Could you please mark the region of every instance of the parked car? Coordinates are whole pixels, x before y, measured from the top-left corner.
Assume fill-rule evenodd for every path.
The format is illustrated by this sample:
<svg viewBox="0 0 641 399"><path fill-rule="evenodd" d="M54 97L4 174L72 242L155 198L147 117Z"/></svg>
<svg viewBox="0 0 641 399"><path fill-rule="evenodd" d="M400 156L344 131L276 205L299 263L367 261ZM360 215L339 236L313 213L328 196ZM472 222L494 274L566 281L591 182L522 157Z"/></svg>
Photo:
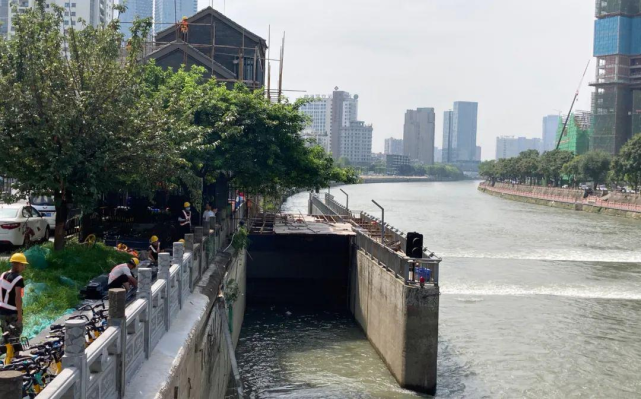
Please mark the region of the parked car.
<svg viewBox="0 0 641 399"><path fill-rule="evenodd" d="M56 215L55 204L53 197L47 196L39 196L35 197L33 196L29 198L30 204L34 208L45 218L48 224L50 230L54 231L55 227L55 219Z"/></svg>
<svg viewBox="0 0 641 399"><path fill-rule="evenodd" d="M47 221L36 209L29 205L19 204L12 204L10 205L4 204L0 206L0 244L8 244L18 246L28 245L33 242L49 240L49 230Z"/></svg>

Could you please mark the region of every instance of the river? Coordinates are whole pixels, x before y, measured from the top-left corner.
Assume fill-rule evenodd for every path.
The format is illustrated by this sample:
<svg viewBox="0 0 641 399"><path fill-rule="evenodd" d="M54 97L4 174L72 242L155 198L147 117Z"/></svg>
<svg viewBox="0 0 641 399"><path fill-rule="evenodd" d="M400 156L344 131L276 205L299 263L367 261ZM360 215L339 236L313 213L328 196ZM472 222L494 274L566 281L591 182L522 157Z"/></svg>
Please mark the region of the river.
<svg viewBox="0 0 641 399"><path fill-rule="evenodd" d="M385 206L385 221L403 230L423 232L427 248L443 257L440 274L441 295L439 333L438 398L569 398L639 398L641 393L641 224L637 221L509 201L478 192L477 181L442 183L383 183L340 187L349 193L350 208L381 214L371 199ZM238 357L245 384L252 397L377 398L402 398L419 396L399 388L358 327L348 315L291 312L275 309L249 309L238 349ZM291 197L285 205L286 210L307 212L307 193ZM330 190L341 203L346 198L336 187Z"/></svg>

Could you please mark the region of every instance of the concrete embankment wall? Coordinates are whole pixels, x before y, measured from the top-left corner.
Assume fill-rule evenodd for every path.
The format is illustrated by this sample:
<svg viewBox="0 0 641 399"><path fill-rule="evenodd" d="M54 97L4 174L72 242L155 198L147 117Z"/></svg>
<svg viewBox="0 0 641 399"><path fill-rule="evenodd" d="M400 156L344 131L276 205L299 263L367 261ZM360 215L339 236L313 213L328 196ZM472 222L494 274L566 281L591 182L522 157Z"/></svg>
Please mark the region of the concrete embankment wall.
<svg viewBox="0 0 641 399"><path fill-rule="evenodd" d="M583 190L578 190L544 187L511 185L496 183L494 187L483 184L479 185L478 189L485 193L510 200L570 210L581 211L641 220L641 196L632 194L612 193L605 200L598 197L584 198Z"/></svg>
<svg viewBox="0 0 641 399"><path fill-rule="evenodd" d="M131 383L131 397L140 398L170 399L181 398L224 398L227 390L231 372L230 349L225 337L225 331L232 324L232 339L235 347L241 328L245 307L246 250L235 254L230 251L217 254L213 265L203 277L187 300L190 311L181 313L182 318L175 323L182 327L166 334L159 343L156 350ZM240 294L233 306L233 312L228 311L219 293L223 281L229 282L232 278L239 284ZM231 313L233 318L230 324L228 316Z"/></svg>
<svg viewBox="0 0 641 399"><path fill-rule="evenodd" d="M353 265L351 272L350 309L372 345L377 351L398 383L404 388L434 394L436 389L439 297L439 287L434 285L428 285L424 288L409 286L361 250L355 249L353 256Z"/></svg>

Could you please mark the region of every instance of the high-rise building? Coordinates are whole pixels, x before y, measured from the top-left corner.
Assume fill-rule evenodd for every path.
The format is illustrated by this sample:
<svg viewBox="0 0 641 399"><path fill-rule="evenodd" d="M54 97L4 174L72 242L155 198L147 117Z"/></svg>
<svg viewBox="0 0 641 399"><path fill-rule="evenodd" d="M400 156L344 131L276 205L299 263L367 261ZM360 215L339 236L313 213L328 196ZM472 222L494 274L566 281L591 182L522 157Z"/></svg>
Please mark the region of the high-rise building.
<svg viewBox="0 0 641 399"><path fill-rule="evenodd" d="M45 5L46 10L52 10L53 4L64 8L63 17L63 24L65 28L81 29L85 25L96 27L105 25L113 19L113 8L114 0L78 0L74 1L66 0L46 0ZM15 30L12 8L15 5L19 14L24 12L28 8L36 5L36 0L0 0L0 36L9 37ZM81 24L80 20L85 21Z"/></svg>
<svg viewBox="0 0 641 399"><path fill-rule="evenodd" d="M430 165L434 163L434 146L435 124L435 117L434 108L419 108L416 110L410 110L406 111L405 118L403 142L403 155L408 156L411 161L417 161L426 165Z"/></svg>
<svg viewBox="0 0 641 399"><path fill-rule="evenodd" d="M562 150L571 152L577 155L581 155L589 151L590 137L591 133L590 129L591 119L591 113L584 111L578 111L575 113L571 114L559 145L559 149ZM564 125L560 122L555 137L555 141L558 142ZM565 116L561 119L566 120Z"/></svg>
<svg viewBox="0 0 641 399"><path fill-rule="evenodd" d="M198 4L198 0L155 0L154 19L154 27L156 32L159 32L181 21L183 17L189 17L197 12Z"/></svg>
<svg viewBox="0 0 641 399"><path fill-rule="evenodd" d="M480 146L476 146L475 156L474 161L479 161L480 163L482 156L482 147Z"/></svg>
<svg viewBox="0 0 641 399"><path fill-rule="evenodd" d="M444 112L443 123L443 139L442 158L441 162L446 163L451 163L456 161L456 137L453 133L453 122L454 112L451 110Z"/></svg>
<svg viewBox="0 0 641 399"><path fill-rule="evenodd" d="M531 138L520 137L516 138L512 136L503 136L497 137L496 154L496 160L507 158L511 158L519 156L520 153L529 150L541 151L541 139L537 138Z"/></svg>
<svg viewBox="0 0 641 399"><path fill-rule="evenodd" d="M329 128L331 124L332 98L333 97L325 95L307 96L306 94L305 98L311 101L303 105L300 109L301 112L309 116L311 120L308 126L302 132L303 137L311 139L323 147L328 152L330 152L330 143Z"/></svg>
<svg viewBox="0 0 641 399"><path fill-rule="evenodd" d="M351 95L347 92L340 91L336 87L331 96L317 95L309 97L315 100L302 106L300 110L311 118L311 123L302 133L303 137L315 137L319 143L326 143L325 147L332 155L335 160L345 156L353 165L366 165L371 163L371 154L372 126L358 120L358 95Z"/></svg>
<svg viewBox="0 0 641 399"><path fill-rule="evenodd" d="M594 39L594 55L597 59L596 79L591 85L595 87L592 102L592 128L593 132L590 146L592 150L600 150L616 155L622 146L636 133L641 133L641 43L638 39L641 35L641 3L637 0L598 0L596 4L596 15Z"/></svg>
<svg viewBox="0 0 641 399"><path fill-rule="evenodd" d="M384 154L397 155L403 155L403 139L387 138L386 140L385 138L384 150Z"/></svg>
<svg viewBox="0 0 641 399"><path fill-rule="evenodd" d="M341 145L341 157L347 158L352 165L364 166L371 164L371 149L373 129L371 125L367 125L362 121L353 121L347 126L340 127Z"/></svg>
<svg viewBox="0 0 641 399"><path fill-rule="evenodd" d="M456 137L454 147L456 150L457 157L456 161L475 161L476 151L478 103L474 102L463 102L459 101L454 103L452 122L452 134Z"/></svg>
<svg viewBox="0 0 641 399"><path fill-rule="evenodd" d="M437 163L442 163L443 156L443 151L441 148L435 147L434 150L434 162Z"/></svg>
<svg viewBox="0 0 641 399"><path fill-rule="evenodd" d="M543 116L542 129L542 151L545 152L553 150L556 148L557 140L556 142L557 132L560 117L557 115L549 115L544 117Z"/></svg>
<svg viewBox="0 0 641 399"><path fill-rule="evenodd" d="M131 37L130 29L133 25L133 21L137 18L153 18L154 11L153 0L127 0L125 3L126 8L125 12L120 14L118 17L121 26L120 29L126 39ZM154 30L159 31L164 28L154 25ZM122 0L119 2L122 3ZM192 13L187 15L194 14Z"/></svg>
<svg viewBox="0 0 641 399"><path fill-rule="evenodd" d="M332 103L330 123L330 144L331 152L334 158L337 159L341 157L342 146L341 141L342 140L341 131L341 127L348 127L350 123L358 120L358 95L351 96L348 92L339 91L337 86L332 95Z"/></svg>

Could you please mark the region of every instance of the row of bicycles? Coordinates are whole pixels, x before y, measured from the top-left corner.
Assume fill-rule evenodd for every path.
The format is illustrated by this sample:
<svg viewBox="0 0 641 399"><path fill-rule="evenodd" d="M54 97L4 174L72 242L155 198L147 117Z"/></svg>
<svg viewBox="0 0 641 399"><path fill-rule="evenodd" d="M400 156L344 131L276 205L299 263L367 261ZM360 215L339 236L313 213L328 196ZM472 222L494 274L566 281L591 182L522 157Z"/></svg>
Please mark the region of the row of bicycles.
<svg viewBox="0 0 641 399"><path fill-rule="evenodd" d="M31 345L26 338L10 338L8 332L3 334L4 343L0 348L0 371L14 370L23 374L23 398L35 398L62 370L62 358L64 353L65 329L64 325L52 324L49 329L49 333L44 341ZM104 302L94 305L88 304L77 308L79 314L70 317L70 319L80 319L86 321L85 334L85 346L91 345L108 327L108 317Z"/></svg>

